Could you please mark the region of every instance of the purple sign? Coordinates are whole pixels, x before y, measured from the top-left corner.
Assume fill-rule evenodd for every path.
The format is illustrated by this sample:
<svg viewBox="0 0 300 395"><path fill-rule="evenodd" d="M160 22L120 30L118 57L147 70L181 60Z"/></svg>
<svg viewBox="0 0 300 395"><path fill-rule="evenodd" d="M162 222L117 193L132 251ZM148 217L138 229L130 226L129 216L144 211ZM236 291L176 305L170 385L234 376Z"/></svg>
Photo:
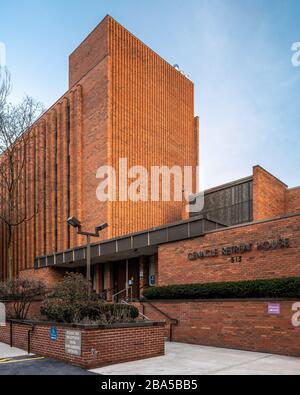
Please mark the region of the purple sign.
<svg viewBox="0 0 300 395"><path fill-rule="evenodd" d="M280 304L268 304L268 314L271 315L280 315L281 311L281 307Z"/></svg>

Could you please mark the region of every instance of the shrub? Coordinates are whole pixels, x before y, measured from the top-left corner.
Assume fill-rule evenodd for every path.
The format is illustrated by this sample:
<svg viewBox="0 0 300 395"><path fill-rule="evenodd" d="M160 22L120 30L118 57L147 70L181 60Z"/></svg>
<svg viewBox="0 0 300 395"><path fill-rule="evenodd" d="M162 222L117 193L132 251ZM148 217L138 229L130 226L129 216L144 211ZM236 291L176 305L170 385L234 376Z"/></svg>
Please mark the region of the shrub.
<svg viewBox="0 0 300 395"><path fill-rule="evenodd" d="M63 281L58 284L44 302L41 308L41 314L50 320L65 323L86 323L107 324L132 321L138 317L139 313L137 309L133 306L124 304L109 304L100 299L98 295L94 294L89 298L88 293L88 283L84 277L80 274L68 274Z"/></svg>
<svg viewBox="0 0 300 395"><path fill-rule="evenodd" d="M94 292L89 299L89 283L83 275L78 273L67 273L63 280L56 284L51 293L48 297L49 299L54 298L63 300L64 302L72 304L72 303L88 301L89 300L99 300L99 297Z"/></svg>
<svg viewBox="0 0 300 395"><path fill-rule="evenodd" d="M20 319L26 319L31 303L38 297L44 297L46 290L44 283L40 281L24 279L14 279L6 282L0 283L0 301L7 301L13 303L14 312L11 318Z"/></svg>
<svg viewBox="0 0 300 395"><path fill-rule="evenodd" d="M52 299L45 302L41 308L41 314L49 319L57 322L70 323L89 323L108 324L134 321L139 315L138 309L133 306L124 304L112 304L95 301L70 304L60 300Z"/></svg>
<svg viewBox="0 0 300 395"><path fill-rule="evenodd" d="M300 278L289 278L266 280L259 280L235 282L230 282L199 284L175 285L149 288L144 291L144 297L148 299L221 299L227 299L262 298L300 298Z"/></svg>

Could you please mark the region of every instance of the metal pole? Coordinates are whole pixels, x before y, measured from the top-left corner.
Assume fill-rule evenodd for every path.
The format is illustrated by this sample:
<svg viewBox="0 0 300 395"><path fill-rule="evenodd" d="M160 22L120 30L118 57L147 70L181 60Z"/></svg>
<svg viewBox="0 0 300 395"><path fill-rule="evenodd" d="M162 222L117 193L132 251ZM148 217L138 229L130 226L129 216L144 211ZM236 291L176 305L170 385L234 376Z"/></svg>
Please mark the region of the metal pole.
<svg viewBox="0 0 300 395"><path fill-rule="evenodd" d="M91 280L91 238L88 234L87 236L87 257L86 261L87 261L86 273L86 277L89 285L88 286L88 296L90 299L91 295L91 285L92 287Z"/></svg>
<svg viewBox="0 0 300 395"><path fill-rule="evenodd" d="M128 290L129 286L129 276L128 269L129 271L128 263L128 259L126 259L126 299L128 299L129 294Z"/></svg>

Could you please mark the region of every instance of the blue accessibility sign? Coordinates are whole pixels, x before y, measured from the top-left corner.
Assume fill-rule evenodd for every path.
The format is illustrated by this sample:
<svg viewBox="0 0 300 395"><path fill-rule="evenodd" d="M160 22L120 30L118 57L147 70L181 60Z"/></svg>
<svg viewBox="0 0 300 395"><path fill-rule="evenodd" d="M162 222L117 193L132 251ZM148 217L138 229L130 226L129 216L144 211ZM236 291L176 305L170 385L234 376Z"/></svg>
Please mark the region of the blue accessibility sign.
<svg viewBox="0 0 300 395"><path fill-rule="evenodd" d="M50 332L50 336L51 340L56 341L58 337L57 328L55 327L51 327Z"/></svg>

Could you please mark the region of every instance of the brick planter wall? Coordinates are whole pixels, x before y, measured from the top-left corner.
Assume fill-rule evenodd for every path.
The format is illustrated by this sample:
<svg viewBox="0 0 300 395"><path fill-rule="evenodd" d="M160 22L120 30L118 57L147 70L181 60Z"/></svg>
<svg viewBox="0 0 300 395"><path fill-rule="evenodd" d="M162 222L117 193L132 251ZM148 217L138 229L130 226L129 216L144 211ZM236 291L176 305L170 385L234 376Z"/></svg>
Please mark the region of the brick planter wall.
<svg viewBox="0 0 300 395"><path fill-rule="evenodd" d="M178 326L174 325L172 331L173 341L210 346L279 354L300 357L300 327L293 327L292 318L297 311L293 311L293 306L297 301L246 300L216 301L186 301L153 301L144 304L144 312L150 319L166 319L152 306L155 306L170 317L179 321ZM279 303L281 311L279 315L268 315L268 303Z"/></svg>
<svg viewBox="0 0 300 395"><path fill-rule="evenodd" d="M63 361L80 367L89 369L125 362L154 357L164 355L164 323L160 322L147 322L140 323L94 327L72 326L59 324L37 323L32 323L34 329L30 336L31 340L31 352L43 356ZM65 349L65 334L68 330L81 332L82 346L82 352L80 357L66 354ZM21 323L13 322L13 346L27 350L28 340L28 332L32 327ZM10 323L7 323L6 327L0 327L0 342L10 344ZM50 330L53 325L57 328L58 337L56 341L51 340L50 335Z"/></svg>

